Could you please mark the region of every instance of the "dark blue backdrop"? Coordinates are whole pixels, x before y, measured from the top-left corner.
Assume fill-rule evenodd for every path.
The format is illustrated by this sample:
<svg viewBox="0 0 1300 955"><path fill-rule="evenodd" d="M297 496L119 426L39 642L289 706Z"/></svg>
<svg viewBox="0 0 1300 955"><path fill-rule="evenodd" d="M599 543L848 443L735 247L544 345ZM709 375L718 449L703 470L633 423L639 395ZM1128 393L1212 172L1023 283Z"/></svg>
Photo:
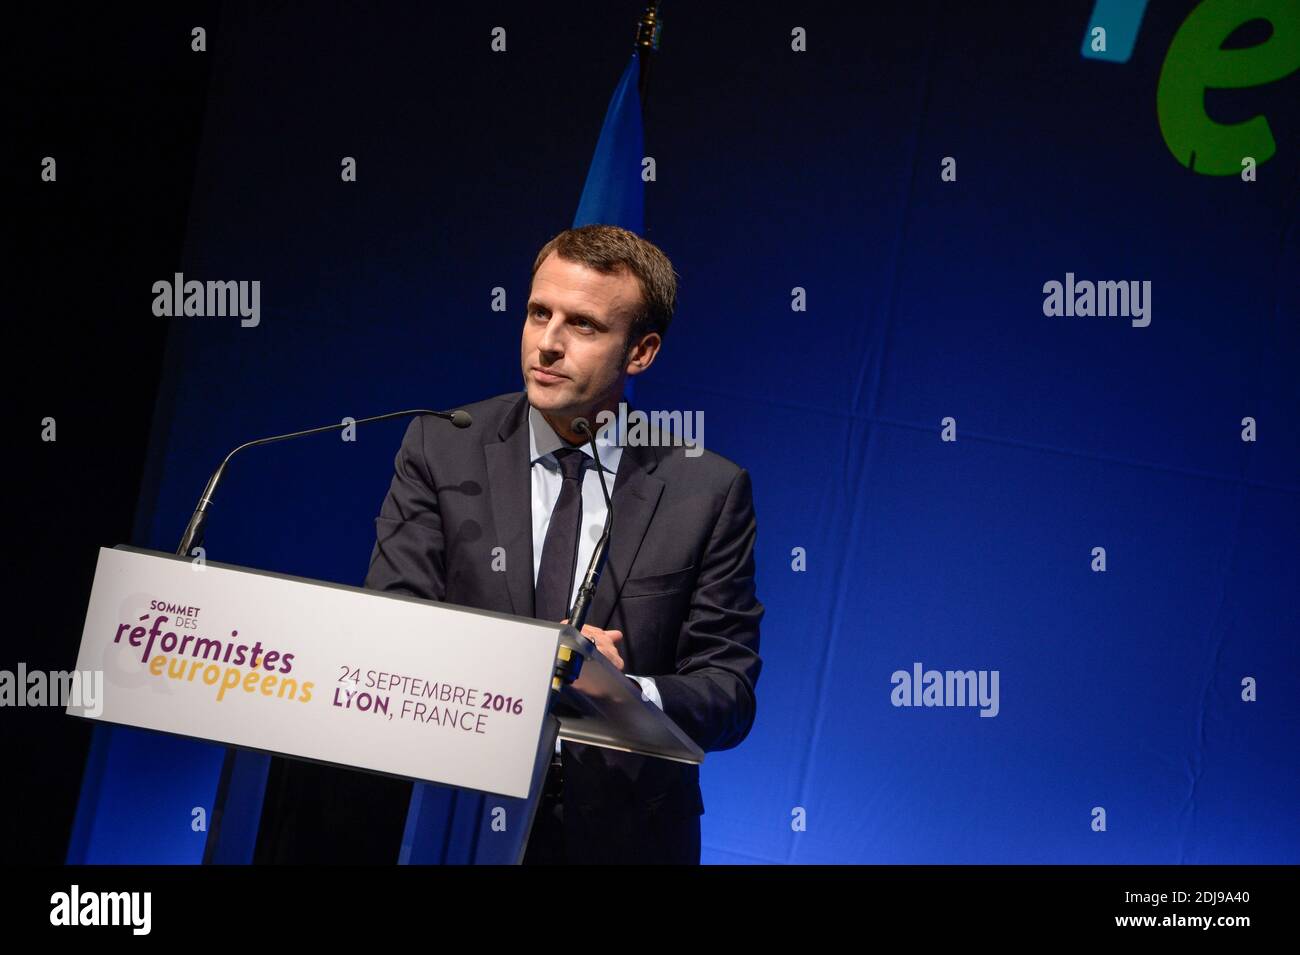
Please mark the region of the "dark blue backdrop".
<svg viewBox="0 0 1300 955"><path fill-rule="evenodd" d="M1092 4L816 6L769 12L670 3L647 108L646 147L658 170L646 193L646 236L666 249L682 277L679 310L659 360L636 385L640 407L704 411L707 445L751 470L759 522L757 588L765 606L758 722L740 749L709 755L704 767L704 862L1300 862L1300 571L1300 403L1298 399L1300 74L1254 89L1210 92L1206 108L1222 123L1266 114L1278 148L1252 183L1190 172L1165 147L1155 113L1156 82L1173 35L1196 4L1188 0L1148 9L1128 63L1080 56ZM262 280L262 324L246 330L234 319L173 319L136 543L172 550L208 473L228 448L252 437L410 406L449 407L520 387L519 338L532 255L570 221L640 3L497 4L486 10L229 5L209 37L214 74L185 256L189 278ZM362 429L354 445L330 439L253 450L229 472L207 534L210 559L357 585L363 578L402 423ZM195 861L203 846L113 812L116 798L164 812L210 803L219 749L121 731L95 757L139 773L78 835L93 858ZM1152 282L1152 323L1043 315L1043 283L1077 277ZM1000 671L1000 712L891 706L892 672L925 668ZM508 53L490 52L491 27L507 28ZM340 182L341 157L357 157L358 182ZM1241 441L1242 417L1258 419L1258 442ZM807 53L790 51L793 27L807 29ZM957 181L940 181L942 157L956 158ZM508 312L490 310L493 287L507 290ZM957 441L941 441L940 420L955 418ZM1241 700L1245 677L1258 680L1258 702ZM807 311L791 311L793 287L806 288ZM1091 570L1093 547L1106 548L1107 571ZM807 570L792 570L792 549L806 548ZM1093 807L1106 809L1106 831L1093 831Z"/></svg>

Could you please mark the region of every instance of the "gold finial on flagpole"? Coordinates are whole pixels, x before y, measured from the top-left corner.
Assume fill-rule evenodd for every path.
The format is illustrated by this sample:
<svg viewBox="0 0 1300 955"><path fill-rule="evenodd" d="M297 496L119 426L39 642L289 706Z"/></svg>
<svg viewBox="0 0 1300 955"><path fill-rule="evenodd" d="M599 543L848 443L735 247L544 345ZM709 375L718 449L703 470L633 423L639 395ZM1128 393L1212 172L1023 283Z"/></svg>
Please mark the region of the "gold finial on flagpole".
<svg viewBox="0 0 1300 955"><path fill-rule="evenodd" d="M658 0L650 0L645 11L638 22L634 45L638 52L643 53L657 51L659 46L662 23L659 19L657 10Z"/></svg>
<svg viewBox="0 0 1300 955"><path fill-rule="evenodd" d="M638 22L634 44L634 49L639 61L638 91L644 117L653 55L659 49L662 23L658 13L658 0L649 0L645 10Z"/></svg>

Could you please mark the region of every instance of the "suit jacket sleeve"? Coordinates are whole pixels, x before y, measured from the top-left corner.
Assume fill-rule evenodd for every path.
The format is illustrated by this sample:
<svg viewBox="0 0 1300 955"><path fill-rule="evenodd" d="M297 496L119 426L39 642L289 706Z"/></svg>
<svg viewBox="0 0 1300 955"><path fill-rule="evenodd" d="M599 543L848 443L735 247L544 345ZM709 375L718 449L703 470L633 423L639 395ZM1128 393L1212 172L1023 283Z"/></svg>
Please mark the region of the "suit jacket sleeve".
<svg viewBox="0 0 1300 955"><path fill-rule="evenodd" d="M409 425L395 459L395 473L376 522L376 540L364 586L371 589L442 601L445 593L444 538L433 477L429 469L424 444L423 419L417 416Z"/></svg>
<svg viewBox="0 0 1300 955"><path fill-rule="evenodd" d="M705 751L728 749L738 745L748 733L754 721L756 709L755 685L762 665L759 656L759 624L766 610L756 597L754 580L756 525L750 477L742 468L732 481L710 537L692 596L689 611L679 631L676 674L654 675L664 711Z"/></svg>

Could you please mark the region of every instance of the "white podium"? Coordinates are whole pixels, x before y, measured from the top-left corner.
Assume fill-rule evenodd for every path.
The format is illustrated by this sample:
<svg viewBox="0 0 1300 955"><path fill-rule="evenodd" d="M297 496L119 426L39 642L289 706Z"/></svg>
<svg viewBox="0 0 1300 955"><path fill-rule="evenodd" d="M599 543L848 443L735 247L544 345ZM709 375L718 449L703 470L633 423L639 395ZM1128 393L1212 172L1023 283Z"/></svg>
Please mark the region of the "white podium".
<svg viewBox="0 0 1300 955"><path fill-rule="evenodd" d="M571 626L164 554L123 546L101 549L77 663L79 671L102 671L104 691L94 713L69 705L69 715L224 744L237 750L270 753L527 800L515 858L521 860L556 737L691 763L703 762L703 751ZM232 751L213 807L208 858L219 843L224 792L238 757Z"/></svg>

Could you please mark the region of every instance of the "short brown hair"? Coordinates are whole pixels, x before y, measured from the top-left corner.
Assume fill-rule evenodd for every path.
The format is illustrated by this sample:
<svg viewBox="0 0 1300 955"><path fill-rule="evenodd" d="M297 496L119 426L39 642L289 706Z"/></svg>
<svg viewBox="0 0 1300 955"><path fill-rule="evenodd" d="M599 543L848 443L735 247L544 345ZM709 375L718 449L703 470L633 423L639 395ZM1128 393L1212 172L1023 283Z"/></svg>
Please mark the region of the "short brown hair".
<svg viewBox="0 0 1300 955"><path fill-rule="evenodd" d="M668 257L654 244L621 227L601 224L591 224L563 231L546 243L537 254L532 271L533 277L552 251L565 260L582 264L604 274L614 274L626 268L639 280L642 296L641 307L632 322L625 351L647 334L654 331L665 338L676 305L677 277Z"/></svg>

